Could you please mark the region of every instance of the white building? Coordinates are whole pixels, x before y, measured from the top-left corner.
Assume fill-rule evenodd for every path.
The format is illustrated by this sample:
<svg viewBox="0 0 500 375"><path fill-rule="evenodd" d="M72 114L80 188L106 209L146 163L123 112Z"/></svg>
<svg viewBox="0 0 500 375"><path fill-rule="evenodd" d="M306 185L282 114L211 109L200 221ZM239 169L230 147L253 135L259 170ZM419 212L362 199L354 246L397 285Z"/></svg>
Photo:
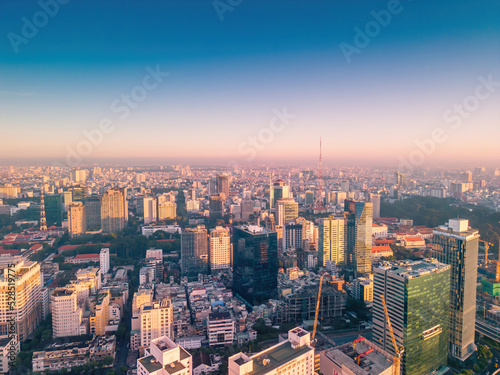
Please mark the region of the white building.
<svg viewBox="0 0 500 375"><path fill-rule="evenodd" d="M229 312L217 312L213 313L210 313L207 319L207 332L210 346L220 346L229 345L233 343L235 335L235 323L231 316Z"/></svg>
<svg viewBox="0 0 500 375"><path fill-rule="evenodd" d="M312 375L315 373L314 364L314 348L311 346L310 333L298 327L288 332L288 339L263 351L249 356L243 353L236 354L229 358L228 371L228 375L252 375L256 374L261 375L278 375Z"/></svg>
<svg viewBox="0 0 500 375"><path fill-rule="evenodd" d="M52 294L51 299L52 323L53 337L55 338L59 337L78 336L80 333L80 326L82 322L82 309L77 306L77 293L75 289L71 288L56 288Z"/></svg>
<svg viewBox="0 0 500 375"><path fill-rule="evenodd" d="M232 257L230 232L229 228L225 228L218 226L210 231L210 266L212 271L220 269L227 269L231 267L231 259Z"/></svg>
<svg viewBox="0 0 500 375"><path fill-rule="evenodd" d="M109 271L110 267L110 261L109 248L102 248L100 252L100 271L101 275L105 274Z"/></svg>
<svg viewBox="0 0 500 375"><path fill-rule="evenodd" d="M144 199L143 197L144 217L144 224L148 224L154 221L156 221L158 216L157 211L157 202L156 198L150 197L145 197Z"/></svg>
<svg viewBox="0 0 500 375"><path fill-rule="evenodd" d="M153 258L162 261L163 259L163 250L161 249L148 249L147 251L146 249L146 254L145 258L147 259L149 258Z"/></svg>
<svg viewBox="0 0 500 375"><path fill-rule="evenodd" d="M141 306L139 319L140 321L140 347L146 347L150 345L151 340L164 336L172 337L173 309L170 299L164 299L164 300L151 303L147 303Z"/></svg>
<svg viewBox="0 0 500 375"><path fill-rule="evenodd" d="M192 375L192 356L184 349L180 346L174 343L170 338L164 336L153 340L151 342L150 348L145 351L145 356L137 360L137 375L148 375L152 374L157 375Z"/></svg>

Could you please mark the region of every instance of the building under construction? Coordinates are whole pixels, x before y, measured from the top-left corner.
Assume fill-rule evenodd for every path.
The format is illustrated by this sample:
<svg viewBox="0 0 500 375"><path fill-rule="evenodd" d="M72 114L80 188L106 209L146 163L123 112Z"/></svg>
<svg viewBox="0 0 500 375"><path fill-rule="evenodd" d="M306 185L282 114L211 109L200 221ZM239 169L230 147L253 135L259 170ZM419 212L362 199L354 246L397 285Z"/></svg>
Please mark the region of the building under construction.
<svg viewBox="0 0 500 375"><path fill-rule="evenodd" d="M394 364L392 359L392 355L382 349L376 345L362 337L352 342L344 344L328 350L321 352L320 357L320 369L322 374L344 374L369 375L392 375Z"/></svg>
<svg viewBox="0 0 500 375"><path fill-rule="evenodd" d="M292 294L286 296L285 299L288 308L286 312L288 321L300 321L311 320L315 318L316 307L318 294L318 286L308 286L299 289ZM342 317L347 301L347 295L345 291L340 291L332 286L323 286L322 292L320 297L319 316L320 321L338 319Z"/></svg>

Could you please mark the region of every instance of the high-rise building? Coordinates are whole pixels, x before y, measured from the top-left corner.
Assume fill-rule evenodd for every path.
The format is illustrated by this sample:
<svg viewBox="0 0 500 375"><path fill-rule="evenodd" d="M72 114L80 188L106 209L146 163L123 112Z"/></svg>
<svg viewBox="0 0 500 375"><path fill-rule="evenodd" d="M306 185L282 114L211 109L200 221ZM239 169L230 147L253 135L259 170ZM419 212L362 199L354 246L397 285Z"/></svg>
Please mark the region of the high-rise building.
<svg viewBox="0 0 500 375"><path fill-rule="evenodd" d="M223 217L224 213L224 208L225 198L224 194L220 193L212 195L209 198L209 210L210 218L214 218L219 219Z"/></svg>
<svg viewBox="0 0 500 375"><path fill-rule="evenodd" d="M314 191L310 190L308 190L305 192L305 196L304 205L313 205L314 203Z"/></svg>
<svg viewBox="0 0 500 375"><path fill-rule="evenodd" d="M188 228L183 231L181 235L181 273L183 277L186 276L189 278L197 278L199 274L208 274L208 268L209 259L208 254L208 240L207 229L202 225L195 228Z"/></svg>
<svg viewBox="0 0 500 375"><path fill-rule="evenodd" d="M447 225L441 226L433 230L433 256L441 262L451 265L451 298L450 343L449 352L452 357L462 362L466 360L476 349L474 342L476 307L476 294L479 232L469 227L467 219L450 219Z"/></svg>
<svg viewBox="0 0 500 375"><path fill-rule="evenodd" d="M84 234L86 231L86 216L85 207L82 202L78 202L70 204L68 214L68 221L69 233L71 237L75 237Z"/></svg>
<svg viewBox="0 0 500 375"><path fill-rule="evenodd" d="M225 199L229 199L229 177L226 175L217 175L216 178L216 184L217 192L220 194L224 194Z"/></svg>
<svg viewBox="0 0 500 375"><path fill-rule="evenodd" d="M276 225L283 226L290 221L295 219L299 216L298 213L298 203L292 198L281 198L276 201L276 212L275 210Z"/></svg>
<svg viewBox="0 0 500 375"><path fill-rule="evenodd" d="M137 360L137 375L148 375L152 374L157 375L191 375L193 370L193 363L191 354L184 349L179 345L175 344L169 337L164 336L151 341L150 348L145 351L145 356Z"/></svg>
<svg viewBox="0 0 500 375"><path fill-rule="evenodd" d="M143 199L143 208L144 212L143 214L144 220L144 224L148 224L154 221L157 221L157 202L156 198L152 197L146 197L144 198Z"/></svg>
<svg viewBox="0 0 500 375"><path fill-rule="evenodd" d="M328 261L332 261L336 264L345 264L345 254L346 250L345 235L346 228L345 223L345 217L340 217L330 216L327 218L320 219L318 229L319 238L318 241L318 262L321 266L325 267Z"/></svg>
<svg viewBox="0 0 500 375"><path fill-rule="evenodd" d="M298 327L288 332L288 339L260 352L250 356L242 352L229 357L229 361L228 366L230 375L296 375L311 375L315 374L315 351L311 344L311 340L310 333Z"/></svg>
<svg viewBox="0 0 500 375"><path fill-rule="evenodd" d="M165 336L172 338L173 308L170 299L166 298L162 300L144 304L140 308L140 315L139 319L140 323L140 346L144 348L150 345L151 341L160 337Z"/></svg>
<svg viewBox="0 0 500 375"><path fill-rule="evenodd" d="M250 217L250 215L254 215L254 201L250 199L245 199L241 201L241 220L248 221Z"/></svg>
<svg viewBox="0 0 500 375"><path fill-rule="evenodd" d="M222 269L227 269L231 267L232 261L232 248L229 228L227 228L218 226L210 231L210 268L212 272Z"/></svg>
<svg viewBox="0 0 500 375"><path fill-rule="evenodd" d="M295 221L290 221L284 225L283 230L283 242L282 249L286 251L290 249L303 249L303 224Z"/></svg>
<svg viewBox="0 0 500 375"><path fill-rule="evenodd" d="M70 191L72 195L72 202L84 202L86 197L87 197L87 189L84 187L77 185L77 186L70 187L68 191Z"/></svg>
<svg viewBox="0 0 500 375"><path fill-rule="evenodd" d="M360 273L371 273L372 257L371 258L372 241L373 203L365 202L349 199L345 201L345 210L344 210L346 230L345 240L346 256L346 262L356 271Z"/></svg>
<svg viewBox="0 0 500 375"><path fill-rule="evenodd" d="M381 199L380 194L369 193L369 200L373 205L373 218L380 218L380 211Z"/></svg>
<svg viewBox="0 0 500 375"><path fill-rule="evenodd" d="M101 202L101 219L102 225L101 225L103 233L117 233L123 230L128 219L128 206L126 198L126 190L122 188L117 188L109 190L102 195Z"/></svg>
<svg viewBox="0 0 500 375"><path fill-rule="evenodd" d="M82 309L77 306L78 298L76 290L72 288L56 288L51 296L52 328L54 338L61 337L76 336L80 335L80 327L82 320Z"/></svg>
<svg viewBox="0 0 500 375"><path fill-rule="evenodd" d="M40 266L37 262L25 261L21 261L9 268L5 265L3 272L0 276L0 310L2 317L0 320L0 335L7 335L12 333L12 328L15 323L15 330L21 342L27 339L39 325L41 321L41 288L41 279ZM15 301L12 300L12 293L15 293Z"/></svg>
<svg viewBox="0 0 500 375"><path fill-rule="evenodd" d="M61 226L62 224L62 214L64 209L64 205L62 203L62 198L61 194L50 194L44 196L44 200L46 219L48 226L52 225Z"/></svg>
<svg viewBox="0 0 500 375"><path fill-rule="evenodd" d="M105 290L100 292L96 295L95 299L91 301L90 329L90 334L101 335L105 335L105 328L108 323L109 319L110 290Z"/></svg>
<svg viewBox="0 0 500 375"><path fill-rule="evenodd" d="M233 237L233 289L247 301L254 305L275 297L277 293L278 255L277 233L269 231L262 227L250 225L234 228Z"/></svg>
<svg viewBox="0 0 500 375"><path fill-rule="evenodd" d="M398 347L404 347L401 364L401 375L426 375L447 363L449 311L450 266L433 260L426 261L408 261L386 262L375 268L374 273L373 330L373 341L377 343L386 351L394 355L394 351L381 297L384 296L390 320Z"/></svg>
<svg viewBox="0 0 500 375"><path fill-rule="evenodd" d="M166 201L158 204L158 219L160 220L171 219L175 219L177 215L177 207L176 203L168 201Z"/></svg>
<svg viewBox="0 0 500 375"><path fill-rule="evenodd" d="M282 198L289 198L290 196L290 188L283 180L279 179L272 184L270 188L270 209L274 209L277 201Z"/></svg>
<svg viewBox="0 0 500 375"><path fill-rule="evenodd" d="M86 198L85 201L86 226L87 230L97 230L101 229L101 203L100 199L97 195L93 195Z"/></svg>
<svg viewBox="0 0 500 375"><path fill-rule="evenodd" d="M100 274L103 275L107 273L109 271L110 267L110 253L109 248L104 248L102 249L101 249L99 258L100 260Z"/></svg>

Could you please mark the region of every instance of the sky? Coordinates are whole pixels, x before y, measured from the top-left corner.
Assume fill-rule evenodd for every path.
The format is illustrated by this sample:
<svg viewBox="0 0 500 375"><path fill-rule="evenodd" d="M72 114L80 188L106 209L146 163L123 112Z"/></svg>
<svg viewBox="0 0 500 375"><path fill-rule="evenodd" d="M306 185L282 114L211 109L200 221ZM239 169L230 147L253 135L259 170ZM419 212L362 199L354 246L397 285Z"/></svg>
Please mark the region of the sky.
<svg viewBox="0 0 500 375"><path fill-rule="evenodd" d="M344 163L384 165L495 165L500 155L498 141L500 134L500 2L496 0L391 1L219 0L140 1L76 0L5 1L0 1L0 163L35 158L58 161L70 166L97 160L124 158L134 161L147 160L233 163L316 162L321 138L324 165Z"/></svg>

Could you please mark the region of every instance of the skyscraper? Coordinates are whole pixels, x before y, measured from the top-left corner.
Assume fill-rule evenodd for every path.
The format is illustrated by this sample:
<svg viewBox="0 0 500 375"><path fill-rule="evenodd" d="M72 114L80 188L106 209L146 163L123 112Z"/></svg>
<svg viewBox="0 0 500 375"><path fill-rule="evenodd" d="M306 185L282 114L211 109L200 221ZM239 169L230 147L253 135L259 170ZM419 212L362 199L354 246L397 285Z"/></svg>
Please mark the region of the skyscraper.
<svg viewBox="0 0 500 375"><path fill-rule="evenodd" d="M229 228L225 228L220 226L218 226L210 231L210 268L212 272L222 269L227 269L231 267L232 259L232 249L230 236L230 232Z"/></svg>
<svg viewBox="0 0 500 375"><path fill-rule="evenodd" d="M283 230L283 244L282 249L286 251L290 249L303 249L303 225L301 222L291 221L284 225Z"/></svg>
<svg viewBox="0 0 500 375"><path fill-rule="evenodd" d="M68 214L68 220L69 234L73 237L84 234L86 231L86 220L85 207L82 202L78 202L70 204Z"/></svg>
<svg viewBox="0 0 500 375"><path fill-rule="evenodd" d="M216 178L216 184L217 192L220 194L224 194L225 199L229 199L229 177L226 175L217 175Z"/></svg>
<svg viewBox="0 0 500 375"><path fill-rule="evenodd" d="M450 355L461 362L465 361L476 349L474 342L476 306L476 293L479 231L469 228L467 219L450 219L448 223L433 230L433 256L441 262L451 265L451 289L450 300L451 304L450 337Z"/></svg>
<svg viewBox="0 0 500 375"><path fill-rule="evenodd" d="M110 267L110 255L109 248L102 248L100 252L100 274L103 275L107 273L109 271Z"/></svg>
<svg viewBox="0 0 500 375"><path fill-rule="evenodd" d="M371 254L372 244L372 233L373 207L372 203L359 201L349 199L344 201L345 205L346 237L345 236L346 249L346 257L347 264L351 265L354 270L361 273L370 273L372 262Z"/></svg>
<svg viewBox="0 0 500 375"><path fill-rule="evenodd" d="M80 327L82 320L82 309L77 306L77 291L72 288L56 288L51 296L52 328L54 338L61 337L76 336L80 335Z"/></svg>
<svg viewBox="0 0 500 375"><path fill-rule="evenodd" d="M152 222L157 220L157 199L153 197L144 197L143 200L143 208L144 212L143 214L144 220L144 224L148 224Z"/></svg>
<svg viewBox="0 0 500 375"><path fill-rule="evenodd" d="M273 183L270 188L270 209L274 209L277 201L282 198L289 198L290 196L290 189L288 185L286 185L285 181L279 179Z"/></svg>
<svg viewBox="0 0 500 375"><path fill-rule="evenodd" d="M401 375L426 375L447 363L449 311L450 266L433 260L431 261L408 261L386 262L374 269L373 331L373 341L378 343L383 349L394 355L394 351L381 298L382 294L385 299L390 320L398 347L404 347L401 364Z"/></svg>
<svg viewBox="0 0 500 375"><path fill-rule="evenodd" d="M158 218L159 220L170 219L175 219L177 215L176 213L177 211L177 204L169 201L166 201L158 204Z"/></svg>
<svg viewBox="0 0 500 375"><path fill-rule="evenodd" d="M109 190L102 195L101 202L101 215L102 229L103 233L118 233L124 228L126 223L128 220L128 206L126 198L126 189L120 188L115 188Z"/></svg>
<svg viewBox="0 0 500 375"><path fill-rule="evenodd" d="M251 304L257 304L266 301L267 299L276 297L277 293L278 253L277 233L269 231L262 227L249 225L234 228L233 237L233 287L235 291Z"/></svg>
<svg viewBox="0 0 500 375"><path fill-rule="evenodd" d="M11 325L15 324L15 330L21 342L27 339L39 325L41 321L42 306L41 293L41 280L40 265L36 262L26 261L22 261L9 268L4 268L0 276L0 312L3 317L0 321L0 335L9 335L12 331ZM7 297L14 292L16 297L13 305L12 298ZM13 323L10 322L10 317L13 317ZM16 289L12 290L13 286Z"/></svg>
<svg viewBox="0 0 500 375"><path fill-rule="evenodd" d="M381 199L380 194L369 193L369 203L370 201L373 205L373 218L380 218L380 211Z"/></svg>
<svg viewBox="0 0 500 375"><path fill-rule="evenodd" d="M217 194L211 195L209 198L209 210L210 218L214 218L219 219L223 217L224 213L224 207L225 199L224 194L219 193Z"/></svg>
<svg viewBox="0 0 500 375"><path fill-rule="evenodd" d="M345 239L345 218L341 217L329 216L328 218L320 219L318 231L319 232L318 249L318 262L321 266L325 267L328 260L336 263L334 264L345 264L345 246L346 248Z"/></svg>
<svg viewBox="0 0 500 375"><path fill-rule="evenodd" d="M86 223L87 230L97 230L101 229L101 203L100 198L96 195L86 197L85 201L85 205Z"/></svg>
<svg viewBox="0 0 500 375"><path fill-rule="evenodd" d="M283 226L290 221L295 219L299 216L298 213L298 203L292 198L281 198L276 201L276 210L275 214L276 220L276 225Z"/></svg>
<svg viewBox="0 0 500 375"><path fill-rule="evenodd" d="M195 228L188 228L183 231L181 235L181 273L183 277L186 276L189 278L196 278L200 274L208 274L208 242L207 229L202 225Z"/></svg>

